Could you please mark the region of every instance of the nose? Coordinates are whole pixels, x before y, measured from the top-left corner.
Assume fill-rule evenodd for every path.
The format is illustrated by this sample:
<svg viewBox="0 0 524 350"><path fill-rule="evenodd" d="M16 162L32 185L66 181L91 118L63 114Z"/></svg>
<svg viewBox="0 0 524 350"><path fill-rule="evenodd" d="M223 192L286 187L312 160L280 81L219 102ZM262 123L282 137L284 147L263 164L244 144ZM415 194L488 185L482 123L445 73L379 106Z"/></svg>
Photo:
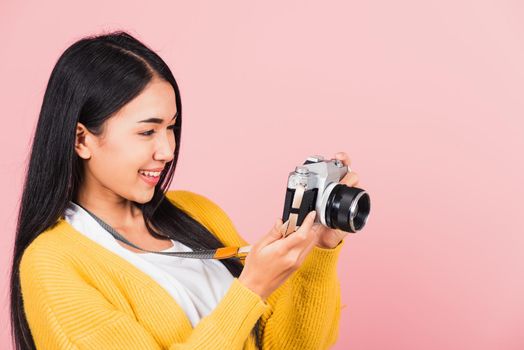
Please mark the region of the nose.
<svg viewBox="0 0 524 350"><path fill-rule="evenodd" d="M173 160L176 143L173 133L168 130L168 133L163 135L162 137L158 137L155 151L154 156L154 160L162 161L166 163Z"/></svg>

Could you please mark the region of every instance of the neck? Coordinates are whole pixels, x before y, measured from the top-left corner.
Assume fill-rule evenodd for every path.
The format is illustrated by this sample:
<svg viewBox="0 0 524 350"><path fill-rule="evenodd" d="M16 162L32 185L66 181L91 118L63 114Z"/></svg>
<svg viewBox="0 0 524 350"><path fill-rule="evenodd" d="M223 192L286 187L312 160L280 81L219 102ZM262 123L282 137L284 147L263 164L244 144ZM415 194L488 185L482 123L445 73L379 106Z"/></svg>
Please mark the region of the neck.
<svg viewBox="0 0 524 350"><path fill-rule="evenodd" d="M133 202L118 195L113 192L107 191L98 192L96 191L88 191L80 189L74 201L81 206L94 214L111 226L116 229L125 229L131 227L137 227L137 223L143 222L141 209L137 207Z"/></svg>

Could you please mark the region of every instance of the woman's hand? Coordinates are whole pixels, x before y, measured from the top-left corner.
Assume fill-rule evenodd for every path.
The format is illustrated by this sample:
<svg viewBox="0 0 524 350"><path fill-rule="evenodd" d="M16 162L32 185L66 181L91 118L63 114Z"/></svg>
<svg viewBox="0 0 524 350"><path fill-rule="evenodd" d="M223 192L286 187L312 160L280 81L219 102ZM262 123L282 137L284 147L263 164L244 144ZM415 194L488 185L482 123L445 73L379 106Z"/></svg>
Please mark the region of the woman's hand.
<svg viewBox="0 0 524 350"><path fill-rule="evenodd" d="M336 247L343 239L348 233L344 231L336 229L332 229L325 226L319 223L315 223L312 228L316 230L317 234L317 240L315 243L316 247L331 249ZM357 174L353 171L349 172L341 179L339 183L344 184L350 187L353 187L357 185L359 180ZM340 152L335 155L335 158L341 161L346 166L351 166L351 161L348 155L344 152Z"/></svg>
<svg viewBox="0 0 524 350"><path fill-rule="evenodd" d="M312 210L306 217L300 227L293 233L283 238L281 231L284 225L281 219L278 220L268 234L255 244L251 249L245 260L244 268L237 280L243 284L258 295L264 300L275 290L295 271L301 266L307 256L314 246L317 239L316 228L312 228L316 212Z"/></svg>

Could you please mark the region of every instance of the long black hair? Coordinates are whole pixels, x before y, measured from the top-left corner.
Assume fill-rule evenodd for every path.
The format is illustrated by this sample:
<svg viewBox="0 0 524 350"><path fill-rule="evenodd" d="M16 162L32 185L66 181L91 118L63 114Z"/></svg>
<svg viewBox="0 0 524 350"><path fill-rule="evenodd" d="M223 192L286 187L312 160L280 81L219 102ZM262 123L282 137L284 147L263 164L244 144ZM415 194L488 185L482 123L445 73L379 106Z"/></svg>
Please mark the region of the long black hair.
<svg viewBox="0 0 524 350"><path fill-rule="evenodd" d="M83 177L82 161L74 150L77 122L81 123L97 136L103 132L104 122L139 94L153 78L157 77L170 83L174 87L178 115L174 130L176 142L173 160L167 163L154 190L153 198L145 204L133 202L137 207L141 208L147 228L151 236L176 240L194 249L213 249L225 246L209 230L165 197L175 172L181 141L182 109L180 93L176 80L166 63L152 50L124 30L85 37L68 47L60 57L52 71L45 93L33 141L19 209L11 273L10 294L12 333L15 349L36 349L24 311L19 278L19 264L24 251L33 240L44 231L54 226L63 215L70 200L74 200ZM239 277L244 265L234 258L221 261L234 277ZM257 346L261 349L260 318L253 329ZM191 232L191 236L179 233Z"/></svg>

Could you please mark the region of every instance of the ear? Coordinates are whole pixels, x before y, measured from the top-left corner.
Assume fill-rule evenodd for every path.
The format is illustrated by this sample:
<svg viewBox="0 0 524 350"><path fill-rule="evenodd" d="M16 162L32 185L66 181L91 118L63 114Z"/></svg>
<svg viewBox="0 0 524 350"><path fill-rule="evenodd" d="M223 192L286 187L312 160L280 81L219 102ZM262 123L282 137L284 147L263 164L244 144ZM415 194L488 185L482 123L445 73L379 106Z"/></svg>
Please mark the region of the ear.
<svg viewBox="0 0 524 350"><path fill-rule="evenodd" d="M87 145L86 139L88 138L90 134L88 130L83 124L78 122L76 127L75 150L79 157L86 160L91 158L91 152Z"/></svg>

